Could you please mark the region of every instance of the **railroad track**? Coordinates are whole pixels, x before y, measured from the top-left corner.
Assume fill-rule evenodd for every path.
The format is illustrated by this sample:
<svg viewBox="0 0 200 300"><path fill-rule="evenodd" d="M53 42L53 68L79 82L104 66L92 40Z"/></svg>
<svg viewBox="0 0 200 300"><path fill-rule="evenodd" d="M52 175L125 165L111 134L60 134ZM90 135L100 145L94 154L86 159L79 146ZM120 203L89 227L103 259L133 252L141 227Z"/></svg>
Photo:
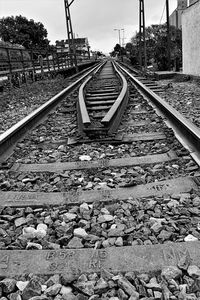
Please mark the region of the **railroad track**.
<svg viewBox="0 0 200 300"><path fill-rule="evenodd" d="M0 285L0 292L5 298L20 299L59 299L87 299L137 299L141 298L162 299L192 299L198 299L200 288L199 278L200 274L200 226L199 169L198 160L199 130L171 108L157 95L120 65L112 65L110 61L92 70L93 77L86 88L83 77L48 103L52 106L47 109L47 104L0 137L1 146L0 197L1 226L0 231L0 277L5 278ZM124 111L119 125L112 122L105 126L102 121L108 114L114 103L110 103L101 109L89 111L91 122L84 125L80 105L80 94L89 109L91 102L101 102L98 97L94 101L95 89L99 90L104 103L111 95L117 99L123 87L122 76L127 83ZM49 113L55 100L57 106ZM94 140L94 130L96 130L98 138ZM122 74L117 78L115 72ZM100 104L92 103L95 108ZM103 82L106 76L106 88ZM35 126L36 120L40 124ZM29 130L28 136L25 129Z"/></svg>
<svg viewBox="0 0 200 300"><path fill-rule="evenodd" d="M115 66L111 61L107 61L106 64L96 71L95 77L91 76L82 84L79 90L78 113L79 126L79 130L87 136L91 136L94 138L100 138L103 136L107 136L115 131L120 123L122 115L127 103L128 99L128 85L126 80L124 76L119 72Z"/></svg>

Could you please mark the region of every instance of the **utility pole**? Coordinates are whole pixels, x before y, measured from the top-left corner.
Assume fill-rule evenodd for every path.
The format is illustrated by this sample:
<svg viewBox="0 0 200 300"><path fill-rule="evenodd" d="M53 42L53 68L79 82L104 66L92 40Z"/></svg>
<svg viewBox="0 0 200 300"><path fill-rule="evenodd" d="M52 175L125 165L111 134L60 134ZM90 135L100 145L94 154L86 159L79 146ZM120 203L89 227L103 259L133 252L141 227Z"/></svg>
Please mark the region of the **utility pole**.
<svg viewBox="0 0 200 300"><path fill-rule="evenodd" d="M125 30L123 29L122 28L123 32L122 45L123 48L125 45Z"/></svg>
<svg viewBox="0 0 200 300"><path fill-rule="evenodd" d="M72 25L70 11L69 6L75 1L73 0L72 0L70 4L69 4L68 0L64 0L65 12L66 16L67 34L68 38L69 52L71 63L73 66L73 61L75 66L76 72L78 72L77 60L76 53L75 45L74 40Z"/></svg>
<svg viewBox="0 0 200 300"><path fill-rule="evenodd" d="M171 42L170 31L169 13L169 2L170 1L166 0L166 12L167 28L167 69L170 70L171 68L171 61L170 46Z"/></svg>
<svg viewBox="0 0 200 300"><path fill-rule="evenodd" d="M144 71L146 71L147 65L146 45L145 27L145 15L144 4L144 0L139 0L139 61L140 67L142 70L143 62L143 55L144 57ZM143 43L143 48L142 46Z"/></svg>
<svg viewBox="0 0 200 300"><path fill-rule="evenodd" d="M115 29L113 30L118 31L119 39L119 44L121 48L121 39L120 30L123 30L121 29Z"/></svg>
<svg viewBox="0 0 200 300"><path fill-rule="evenodd" d="M120 55L122 62L123 60L123 58L121 46L121 36L120 31L125 29L114 29L114 31L118 31L119 39L120 51L119 55Z"/></svg>

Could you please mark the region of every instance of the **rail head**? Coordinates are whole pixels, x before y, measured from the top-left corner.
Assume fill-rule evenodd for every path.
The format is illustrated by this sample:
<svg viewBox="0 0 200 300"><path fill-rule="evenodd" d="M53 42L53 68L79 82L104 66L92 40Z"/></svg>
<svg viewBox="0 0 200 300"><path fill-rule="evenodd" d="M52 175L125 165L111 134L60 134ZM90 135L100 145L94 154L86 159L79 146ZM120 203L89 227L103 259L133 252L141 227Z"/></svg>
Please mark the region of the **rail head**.
<svg viewBox="0 0 200 300"><path fill-rule="evenodd" d="M128 84L125 77L123 76L121 72L119 72L117 68L113 62L113 65L117 74L118 74L122 81L123 86L121 91L118 97L107 113L101 121L102 124L107 125L110 123L116 114L116 113L121 105L123 101L127 95L128 91Z"/></svg>

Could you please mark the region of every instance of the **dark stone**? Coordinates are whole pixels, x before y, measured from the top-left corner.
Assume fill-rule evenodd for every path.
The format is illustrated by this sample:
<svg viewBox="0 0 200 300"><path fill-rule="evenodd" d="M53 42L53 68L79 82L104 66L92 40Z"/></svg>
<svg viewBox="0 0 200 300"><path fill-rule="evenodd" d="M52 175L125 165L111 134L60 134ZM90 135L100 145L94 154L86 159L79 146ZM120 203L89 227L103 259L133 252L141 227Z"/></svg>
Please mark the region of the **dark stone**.
<svg viewBox="0 0 200 300"><path fill-rule="evenodd" d="M189 253L187 252L186 254L181 257L178 263L178 266L180 269L187 270L191 262L191 259Z"/></svg>
<svg viewBox="0 0 200 300"><path fill-rule="evenodd" d="M42 291L40 282L39 282L37 278L32 278L29 282L25 288L22 292L22 299L24 300L28 300L33 297L36 296L40 296Z"/></svg>
<svg viewBox="0 0 200 300"><path fill-rule="evenodd" d="M21 300L22 299L19 293L20 292L14 292L16 293L12 293L8 295L9 300Z"/></svg>
<svg viewBox="0 0 200 300"><path fill-rule="evenodd" d="M14 292L14 291L16 287L16 280L14 279L7 278L3 279L0 283L0 287L1 286L4 293L7 294Z"/></svg>
<svg viewBox="0 0 200 300"><path fill-rule="evenodd" d="M189 291L191 293L195 293L200 291L200 278L196 278L198 279L195 279L192 285L190 286Z"/></svg>

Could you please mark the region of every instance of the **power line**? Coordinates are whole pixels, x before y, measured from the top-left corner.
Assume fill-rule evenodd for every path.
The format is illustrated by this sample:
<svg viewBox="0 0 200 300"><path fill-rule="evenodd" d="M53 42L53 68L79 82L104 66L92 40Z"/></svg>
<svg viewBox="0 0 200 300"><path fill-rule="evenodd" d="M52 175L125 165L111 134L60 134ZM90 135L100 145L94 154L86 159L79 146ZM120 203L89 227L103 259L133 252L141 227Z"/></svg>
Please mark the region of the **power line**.
<svg viewBox="0 0 200 300"><path fill-rule="evenodd" d="M70 5L76 0L72 0L70 4L69 3L68 7L72 6Z"/></svg>
<svg viewBox="0 0 200 300"><path fill-rule="evenodd" d="M160 25L161 24L164 13L166 6L166 2L164 2L164 6L162 14L160 21Z"/></svg>

